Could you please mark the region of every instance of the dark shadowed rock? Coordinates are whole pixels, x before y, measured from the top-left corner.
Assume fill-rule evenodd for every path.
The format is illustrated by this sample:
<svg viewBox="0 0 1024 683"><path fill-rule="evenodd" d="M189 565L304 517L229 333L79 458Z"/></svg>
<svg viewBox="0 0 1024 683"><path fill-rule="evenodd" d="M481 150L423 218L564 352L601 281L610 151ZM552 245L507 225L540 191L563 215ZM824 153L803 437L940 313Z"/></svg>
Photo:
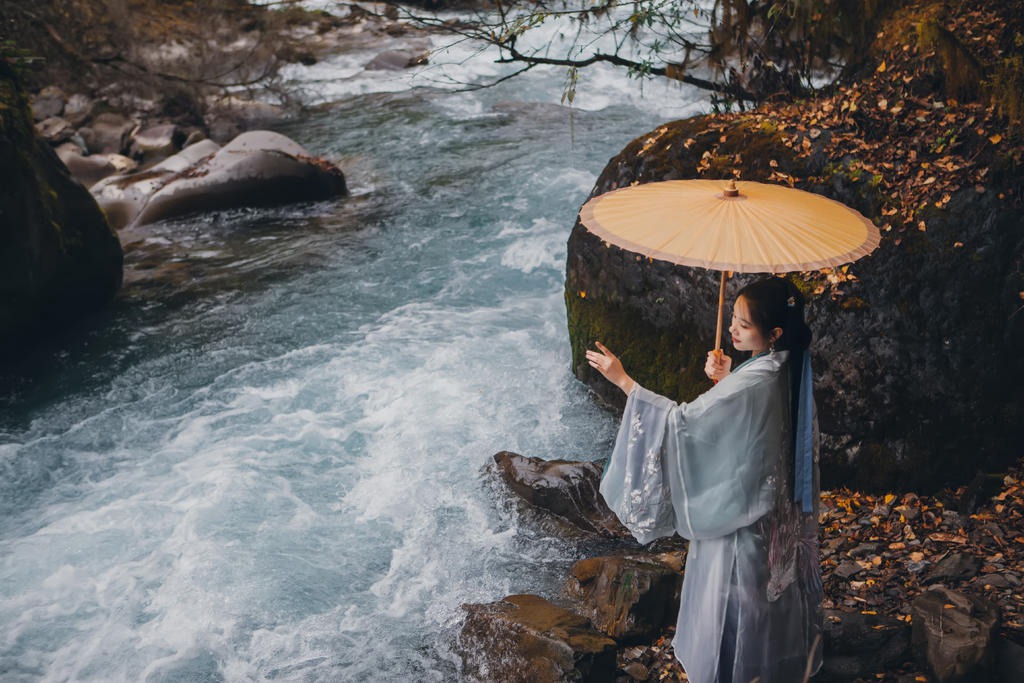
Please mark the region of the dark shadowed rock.
<svg viewBox="0 0 1024 683"><path fill-rule="evenodd" d="M951 553L937 561L933 565L925 574L921 580L922 585L940 582L953 582L970 579L977 575L983 565L978 557L965 553Z"/></svg>
<svg viewBox="0 0 1024 683"><path fill-rule="evenodd" d="M623 538L632 538L605 503L598 490L602 469L597 463L561 460L546 460L503 451L493 455L498 474L511 490L532 506L553 514L582 530L608 537Z"/></svg>
<svg viewBox="0 0 1024 683"><path fill-rule="evenodd" d="M954 591L942 586L933 586L912 602L914 654L918 661L928 666L938 683L968 682L982 680L992 671L995 660L995 637L998 625L998 607L978 597Z"/></svg>
<svg viewBox="0 0 1024 683"><path fill-rule="evenodd" d="M468 671L483 680L501 682L555 683L565 681L611 682L615 680L616 660L615 641L592 628L586 619L535 595L511 595L495 603L463 605L467 613L458 641Z"/></svg>
<svg viewBox="0 0 1024 683"><path fill-rule="evenodd" d="M36 136L27 100L8 64L0 59L0 231L0 343L31 338L33 331L59 328L105 304L119 290L122 274L122 254L120 244L89 192L73 179L52 148Z"/></svg>
<svg viewBox="0 0 1024 683"><path fill-rule="evenodd" d="M566 595L575 601L580 612L589 617L595 628L621 642L636 642L656 639L667 627L676 624L683 576L680 569L679 554L673 554L670 564L661 563L657 555L642 557L615 556L588 558L574 564L566 584Z"/></svg>
<svg viewBox="0 0 1024 683"><path fill-rule="evenodd" d="M996 194L968 187L953 191L943 210L926 210L927 232L884 233L879 250L849 267L856 279L843 282L836 297L821 273L799 273L788 276L808 295L808 320L815 333L812 353L818 413L823 436L822 485L871 489L933 489L950 482L968 482L979 469L998 471L1017 455L1024 436L1024 354L1024 315L1019 315L1024 234L1020 212ZM691 400L711 386L703 374L706 352L713 346L719 273L653 261L604 243L576 222L568 241L565 296L574 372L608 404L621 408L623 395L585 362L584 350L600 340L619 355L640 384L680 402ZM773 170L800 178L826 176L838 161L814 155L798 159L777 130L749 119L706 116L669 123L634 140L606 165L590 196L633 184L696 177L704 152L733 161L745 180L767 180ZM834 172L826 184L801 187L840 201L877 220L882 202L867 179ZM740 288L760 275L739 275L728 281L726 297L730 302Z"/></svg>
<svg viewBox="0 0 1024 683"><path fill-rule="evenodd" d="M884 672L905 661L910 649L911 629L907 623L885 616L825 610L823 637L823 663L821 671L814 681L851 681L858 678L872 678L876 673Z"/></svg>

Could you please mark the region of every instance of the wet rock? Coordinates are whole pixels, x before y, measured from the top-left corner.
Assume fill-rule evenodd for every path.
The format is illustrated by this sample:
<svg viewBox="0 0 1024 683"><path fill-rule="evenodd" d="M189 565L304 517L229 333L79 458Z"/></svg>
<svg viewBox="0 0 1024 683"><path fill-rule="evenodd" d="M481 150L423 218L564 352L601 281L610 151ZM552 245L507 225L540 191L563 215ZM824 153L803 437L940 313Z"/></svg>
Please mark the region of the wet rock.
<svg viewBox="0 0 1024 683"><path fill-rule="evenodd" d="M118 240L88 191L73 179L52 148L37 137L27 98L9 64L0 58L0 137L6 142L0 146L0 214L4 228L0 233L0 303L0 343L28 341L36 333L60 328L106 304L119 288L122 276L122 252Z"/></svg>
<svg viewBox="0 0 1024 683"><path fill-rule="evenodd" d="M130 148L131 156L137 159L143 164L168 157L174 154L177 148L181 146L186 138L176 125L167 123L149 126L133 134L130 140Z"/></svg>
<svg viewBox="0 0 1024 683"><path fill-rule="evenodd" d="M389 50L380 53L365 66L366 70L373 71L373 70L394 71L400 70L427 63L427 57L425 53L419 53L410 51L396 50Z"/></svg>
<svg viewBox="0 0 1024 683"><path fill-rule="evenodd" d="M86 123L92 115L95 105L94 101L85 95L80 93L75 93L69 97L65 105L63 113L63 117L76 127L80 127Z"/></svg>
<svg viewBox="0 0 1024 683"><path fill-rule="evenodd" d="M267 131L253 131L241 135L223 148L208 140L193 145L142 173L112 177L92 189L115 228L138 226L195 212L221 210L244 206L263 206L329 198L347 193L343 173L328 163L314 159L303 147L282 135Z"/></svg>
<svg viewBox="0 0 1024 683"><path fill-rule="evenodd" d="M678 567L667 566L656 561L653 556L649 558L611 556L584 559L574 564L566 584L566 594L577 602L580 612L589 617L595 628L621 642L638 642L648 639L653 639L667 627L676 624L683 576Z"/></svg>
<svg viewBox="0 0 1024 683"><path fill-rule="evenodd" d="M55 86L47 86L40 91L32 100L31 107L34 120L38 122L55 117L60 117L64 114L65 104L65 96L62 90Z"/></svg>
<svg viewBox="0 0 1024 683"><path fill-rule="evenodd" d="M105 112L97 116L90 126L81 128L78 132L86 143L90 154L121 154L128 151L128 141L135 124L120 114Z"/></svg>
<svg viewBox="0 0 1024 683"><path fill-rule="evenodd" d="M74 135L75 131L69 122L62 118L58 117L50 117L36 124L36 129L40 137L47 142L55 146L70 139Z"/></svg>
<svg viewBox="0 0 1024 683"><path fill-rule="evenodd" d="M966 682L984 679L993 666L995 656L994 639L998 625L998 610L995 605L975 596L968 595L940 586L932 586L912 602L913 632L912 641L915 658L930 669L938 683Z"/></svg>
<svg viewBox="0 0 1024 683"><path fill-rule="evenodd" d="M833 610L825 610L823 634L823 663L821 671L814 681L847 681L859 678L868 678L879 672L883 672L904 661L910 649L911 629L909 625L901 621L885 616Z"/></svg>
<svg viewBox="0 0 1024 683"><path fill-rule="evenodd" d="M468 672L484 680L502 682L554 683L564 681L613 682L615 677L616 663L615 641L593 629L586 619L535 595L511 595L495 603L463 605L467 615L460 633L458 645L462 653Z"/></svg>
<svg viewBox="0 0 1024 683"><path fill-rule="evenodd" d="M104 178L111 176L119 172L110 160L108 155L83 156L76 146L64 144L60 149L56 150L59 157L76 180L86 187L90 187Z"/></svg>
<svg viewBox="0 0 1024 683"><path fill-rule="evenodd" d="M935 562L923 577L920 582L925 585L942 581L947 582L953 582L970 579L977 575L981 567L981 561L975 556L964 553L952 553Z"/></svg>
<svg viewBox="0 0 1024 683"><path fill-rule="evenodd" d="M493 456L498 474L511 490L532 506L553 514L582 530L608 537L627 538L632 537L607 506L598 491L602 469L598 463L561 460L545 460L534 457L527 457L503 450Z"/></svg>

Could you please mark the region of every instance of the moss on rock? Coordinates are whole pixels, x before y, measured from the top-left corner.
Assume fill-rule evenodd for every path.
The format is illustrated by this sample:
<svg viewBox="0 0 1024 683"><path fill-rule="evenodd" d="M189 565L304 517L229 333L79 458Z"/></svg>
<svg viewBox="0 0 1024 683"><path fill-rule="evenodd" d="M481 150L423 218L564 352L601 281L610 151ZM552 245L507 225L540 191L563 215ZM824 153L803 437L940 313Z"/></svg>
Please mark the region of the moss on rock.
<svg viewBox="0 0 1024 683"><path fill-rule="evenodd" d="M122 254L120 244L89 192L73 179L50 147L36 137L26 95L9 65L0 61L0 254L0 290L4 295L0 301L0 343L23 341L42 329L57 328L107 302L121 285Z"/></svg>

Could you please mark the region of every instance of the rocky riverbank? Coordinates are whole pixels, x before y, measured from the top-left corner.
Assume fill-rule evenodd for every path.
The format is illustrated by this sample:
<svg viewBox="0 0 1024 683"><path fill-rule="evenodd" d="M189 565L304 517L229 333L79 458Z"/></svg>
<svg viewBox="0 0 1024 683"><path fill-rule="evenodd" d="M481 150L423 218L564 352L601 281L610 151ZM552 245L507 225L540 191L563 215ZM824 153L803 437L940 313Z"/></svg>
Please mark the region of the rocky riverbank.
<svg viewBox="0 0 1024 683"><path fill-rule="evenodd" d="M979 487L958 487L928 497L909 493L864 494L848 490L825 491L821 496L822 574L826 597L825 664L815 681L1010 681L1024 678L1024 599L1019 588L1024 577L1024 467L1024 463ZM492 681L685 681L669 645L676 620L686 544L676 536L641 548L619 528L609 528L607 508L596 493L601 467L593 462L546 461L501 451L487 470L522 501L524 518L574 534L588 534L603 546L610 537L619 540L613 553L586 558L572 565L561 596L552 599L518 594L486 605L469 605L460 640L469 671Z"/></svg>
<svg viewBox="0 0 1024 683"><path fill-rule="evenodd" d="M283 123L302 111L301 95L282 86L277 75L289 63L310 65L336 54L371 50L386 38L391 49L379 49L364 67L371 71L401 70L424 62L429 44L423 34L399 20L395 11L373 14L356 5L338 7L334 13L299 10L273 11L237 1L211 8L201 4L138 3L111 23L87 11L96 3L84 0L75 5L80 26L60 14L24 22L25 41L46 26L31 49L11 50L12 41L0 43L0 60L3 64L3 166L18 170L0 207L18 228L5 252L20 265L5 270L6 291L21 292L0 318L0 341L18 344L67 326L74 319L104 306L121 284L179 279L180 258L161 263L169 254L165 232L150 240L144 225L196 212L326 199L344 195L348 189L337 160L324 159L280 135L258 129ZM18 20L37 15L15 4L0 11L2 29L18 29ZM57 222L15 206L25 197L36 197ZM57 251L21 258L24 245L52 244ZM99 225L71 238L74 221ZM55 224L60 234L42 238Z"/></svg>

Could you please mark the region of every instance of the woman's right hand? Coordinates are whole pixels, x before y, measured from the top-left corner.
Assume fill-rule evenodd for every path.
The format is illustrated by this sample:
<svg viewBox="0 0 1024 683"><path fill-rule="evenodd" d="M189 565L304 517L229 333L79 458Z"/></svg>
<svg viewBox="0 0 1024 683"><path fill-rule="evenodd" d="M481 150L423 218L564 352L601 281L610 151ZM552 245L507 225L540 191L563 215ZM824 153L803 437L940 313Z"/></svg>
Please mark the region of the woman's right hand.
<svg viewBox="0 0 1024 683"><path fill-rule="evenodd" d="M607 379L617 386L628 395L635 383L625 371L621 362L615 355L599 342L594 342L599 351L586 350L586 357L589 364L598 371Z"/></svg>
<svg viewBox="0 0 1024 683"><path fill-rule="evenodd" d="M731 371L732 358L719 350L709 351L707 355L707 361L705 367L705 374L714 381L717 382L729 375Z"/></svg>

